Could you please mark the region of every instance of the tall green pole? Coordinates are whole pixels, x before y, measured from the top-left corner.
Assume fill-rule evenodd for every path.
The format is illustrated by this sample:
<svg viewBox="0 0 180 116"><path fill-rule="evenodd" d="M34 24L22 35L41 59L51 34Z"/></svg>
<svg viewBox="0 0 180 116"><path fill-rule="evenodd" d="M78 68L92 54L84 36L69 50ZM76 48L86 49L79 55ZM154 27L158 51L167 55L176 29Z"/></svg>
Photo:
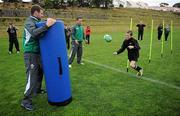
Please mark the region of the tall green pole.
<svg viewBox="0 0 180 116"><path fill-rule="evenodd" d="M163 57L164 49L164 19L163 21L163 31L162 35L161 48L161 57Z"/></svg>
<svg viewBox="0 0 180 116"><path fill-rule="evenodd" d="M152 19L151 29L151 33L150 42L150 46L149 59L149 63L150 63L152 55L152 46L153 34L153 21Z"/></svg>
<svg viewBox="0 0 180 116"><path fill-rule="evenodd" d="M171 55L173 51L173 21L171 19Z"/></svg>
<svg viewBox="0 0 180 116"><path fill-rule="evenodd" d="M130 30L132 30L132 26L133 20L131 17L130 26ZM129 69L129 60L127 58L127 73Z"/></svg>
<svg viewBox="0 0 180 116"><path fill-rule="evenodd" d="M130 30L132 30L132 26L133 20L131 17L130 26Z"/></svg>

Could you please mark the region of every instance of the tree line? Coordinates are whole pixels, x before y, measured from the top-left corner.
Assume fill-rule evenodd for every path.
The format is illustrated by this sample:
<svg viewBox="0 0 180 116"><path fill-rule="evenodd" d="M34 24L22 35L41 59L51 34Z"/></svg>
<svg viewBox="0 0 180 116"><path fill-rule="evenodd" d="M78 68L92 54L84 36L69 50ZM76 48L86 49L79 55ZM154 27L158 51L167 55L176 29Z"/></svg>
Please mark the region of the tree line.
<svg viewBox="0 0 180 116"><path fill-rule="evenodd" d="M33 5L34 4L38 4L46 8L57 8L55 9L70 7L86 7L95 8L93 7L98 8L106 8L113 7L113 3L112 5L113 0L32 0ZM4 3L13 3L17 2L15 3L19 2L23 3L23 0L1 0L5 2Z"/></svg>

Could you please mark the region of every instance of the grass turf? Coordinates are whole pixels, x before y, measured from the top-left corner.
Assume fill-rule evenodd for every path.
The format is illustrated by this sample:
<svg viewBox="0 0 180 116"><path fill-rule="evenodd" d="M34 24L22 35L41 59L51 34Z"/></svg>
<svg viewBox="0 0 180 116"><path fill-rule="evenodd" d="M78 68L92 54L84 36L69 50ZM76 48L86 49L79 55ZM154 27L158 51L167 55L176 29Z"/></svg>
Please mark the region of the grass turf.
<svg viewBox="0 0 180 116"><path fill-rule="evenodd" d="M19 115L17 116L26 115L50 115L57 116L61 115L66 116L78 116L91 115L95 116L99 115L103 116L116 115L157 115L166 116L173 115L171 116L180 115L180 90L168 86L153 82L135 78L127 73L122 73L99 66L84 61L85 65L81 66L77 65L75 60L70 70L71 74L71 80L73 100L72 103L65 107L56 107L50 106L47 102L47 98L46 94L35 97L33 102L35 106L36 110L32 112L28 112L20 107L20 101L23 96L23 94L25 87L25 71L23 57L23 53L8 55L8 39L4 37L0 41L0 107L0 115ZM172 56L170 53L170 38L164 45L164 57L160 58L161 42L157 40L156 29L154 32L152 56L152 60L150 64L148 63L148 59L150 36L150 29L148 26L145 30L144 41L139 41L140 47L141 45L140 58L138 64L144 68L144 77L151 79L156 80L180 87L180 74L179 70L180 62L179 60L180 56L180 45L179 47L180 40L178 39L180 31L179 28L174 29L174 48ZM123 33L130 27L122 25L121 27L114 25L113 27L105 26L92 26L93 31L91 39L92 40L90 45L84 45L84 54L83 58L86 60L94 61L98 63L112 67L125 72L126 70L127 53L125 52L117 56L113 56L112 53L118 49L123 41ZM113 39L111 43L108 43L103 40L103 35L106 33L111 34ZM136 72L130 69L129 74L136 74ZM20 46L23 44L19 37ZM135 32L134 36L137 37L137 33Z"/></svg>

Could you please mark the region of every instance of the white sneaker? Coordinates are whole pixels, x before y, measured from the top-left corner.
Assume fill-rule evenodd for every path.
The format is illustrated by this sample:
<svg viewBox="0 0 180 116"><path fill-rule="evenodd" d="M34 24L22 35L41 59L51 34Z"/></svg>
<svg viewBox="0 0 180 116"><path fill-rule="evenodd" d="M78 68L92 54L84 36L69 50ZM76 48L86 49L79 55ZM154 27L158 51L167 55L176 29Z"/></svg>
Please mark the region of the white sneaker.
<svg viewBox="0 0 180 116"><path fill-rule="evenodd" d="M7 53L12 54L12 52L10 51Z"/></svg>
<svg viewBox="0 0 180 116"><path fill-rule="evenodd" d="M73 65L69 64L69 68L72 68L72 66Z"/></svg>
<svg viewBox="0 0 180 116"><path fill-rule="evenodd" d="M85 65L82 61L80 64L81 65Z"/></svg>
<svg viewBox="0 0 180 116"><path fill-rule="evenodd" d="M140 74L138 75L143 76L143 67L139 72Z"/></svg>
<svg viewBox="0 0 180 116"><path fill-rule="evenodd" d="M140 76L140 72L139 71L136 75L136 76Z"/></svg>
<svg viewBox="0 0 180 116"><path fill-rule="evenodd" d="M143 69L141 69L137 74L138 77L142 77L143 75Z"/></svg>

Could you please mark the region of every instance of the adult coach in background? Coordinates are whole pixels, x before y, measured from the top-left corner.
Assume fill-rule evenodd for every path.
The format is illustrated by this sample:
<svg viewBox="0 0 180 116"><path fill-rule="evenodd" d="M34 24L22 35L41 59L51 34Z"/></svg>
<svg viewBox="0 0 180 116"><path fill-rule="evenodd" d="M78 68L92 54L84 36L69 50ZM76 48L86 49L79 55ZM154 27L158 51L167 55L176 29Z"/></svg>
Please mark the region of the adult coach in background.
<svg viewBox="0 0 180 116"><path fill-rule="evenodd" d="M85 39L84 33L84 29L82 25L82 17L77 17L76 20L76 24L77 25L73 26L72 31L72 37L71 35L72 41L72 47L69 58L69 68L73 67L72 66L72 63L76 54L77 54L77 63L83 65L85 64L83 63L82 62L82 58L83 50L82 43Z"/></svg>
<svg viewBox="0 0 180 116"><path fill-rule="evenodd" d="M26 19L24 30L23 44L24 52L24 59L26 71L26 80L27 78L26 85L24 95L24 97L21 103L21 106L30 111L34 109L32 103L32 99L33 95L37 95L36 94L41 92L41 86L42 82L43 74L41 66L40 57L40 52L39 41L40 37L39 36L43 33L48 30L49 27L53 25L56 21L56 20L51 18L47 18L47 22L45 26L38 28L37 28L35 24L40 21L43 16L43 10L40 6L36 5L33 5L31 9L31 16Z"/></svg>
<svg viewBox="0 0 180 116"><path fill-rule="evenodd" d="M166 27L164 29L165 41L167 41L170 31L170 29L169 25L166 25Z"/></svg>
<svg viewBox="0 0 180 116"><path fill-rule="evenodd" d="M136 25L138 28L138 40L143 40L144 28L146 25L142 23L144 22L140 21L140 23Z"/></svg>
<svg viewBox="0 0 180 116"><path fill-rule="evenodd" d="M128 60L129 58L131 68L132 68L137 71L138 71L137 76L142 76L143 74L143 69L141 67L137 66L137 62L139 57L139 53L140 47L137 40L133 38L133 33L132 31L128 31L125 36L125 39L121 47L118 51L113 53L115 55L117 55L121 53L126 49L128 50Z"/></svg>
<svg viewBox="0 0 180 116"><path fill-rule="evenodd" d="M157 29L158 33L158 40L161 40L161 38L163 31L163 25L161 24L160 23Z"/></svg>
<svg viewBox="0 0 180 116"><path fill-rule="evenodd" d="M12 54L13 46L14 43L16 48L16 53L19 53L20 51L19 49L19 45L17 37L17 32L18 28L16 27L11 23L9 23L9 28L8 26L7 32L9 36L9 54Z"/></svg>

